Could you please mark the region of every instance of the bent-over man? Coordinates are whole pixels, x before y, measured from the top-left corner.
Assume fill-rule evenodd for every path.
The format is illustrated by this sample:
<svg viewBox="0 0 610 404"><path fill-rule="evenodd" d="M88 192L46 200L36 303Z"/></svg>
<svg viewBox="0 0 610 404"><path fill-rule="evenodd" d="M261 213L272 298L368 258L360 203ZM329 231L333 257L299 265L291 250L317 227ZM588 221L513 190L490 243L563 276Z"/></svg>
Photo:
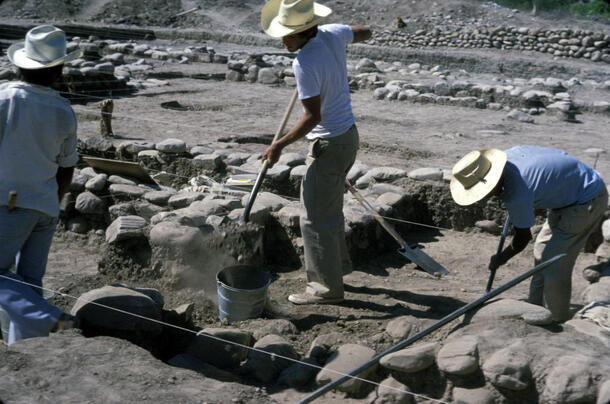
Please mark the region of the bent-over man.
<svg viewBox="0 0 610 404"><path fill-rule="evenodd" d="M532 238L530 229L535 223L534 209L548 209L547 219L535 241L534 254L536 265L561 253L567 253L565 257L532 277L528 302L545 306L550 310L555 321L562 322L570 318L570 306L572 271L576 258L589 236L599 224L608 205L608 194L606 186L597 171L565 152L557 149L534 146L515 146L505 151L490 149L470 152L453 167L453 177L450 184L452 197L459 205L469 205L497 194L504 202L516 232L509 246L490 259L489 270L496 269L524 249Z"/></svg>

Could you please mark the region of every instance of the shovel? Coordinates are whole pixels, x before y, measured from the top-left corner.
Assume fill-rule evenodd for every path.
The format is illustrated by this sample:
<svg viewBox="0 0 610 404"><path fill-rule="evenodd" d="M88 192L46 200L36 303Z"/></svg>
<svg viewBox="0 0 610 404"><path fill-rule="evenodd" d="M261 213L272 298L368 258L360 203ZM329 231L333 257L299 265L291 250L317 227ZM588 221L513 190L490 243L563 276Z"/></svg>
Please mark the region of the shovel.
<svg viewBox="0 0 610 404"><path fill-rule="evenodd" d="M362 206L373 215L378 222L397 242L400 246L398 252L412 262L430 274L435 276L449 273L447 269L433 259L421 250L417 248L411 248L407 243L390 224L385 221L384 219L373 207L351 184L346 177L345 182L349 190Z"/></svg>
<svg viewBox="0 0 610 404"><path fill-rule="evenodd" d="M496 255L499 255L502 251L504 243L510 224L510 218L508 214L507 214L500 239L500 240ZM490 271L490 275L487 284L486 288L486 292L490 291L492 286L496 271L496 269L494 269Z"/></svg>
<svg viewBox="0 0 610 404"><path fill-rule="evenodd" d="M263 164L252 189L242 217L239 222L243 224L248 222L249 220L250 213L260 187L266 174L268 167L268 161L264 159ZM285 112L284 116L276 133L275 134L272 142L275 142L283 132L294 106L298 97L298 90L295 89Z"/></svg>

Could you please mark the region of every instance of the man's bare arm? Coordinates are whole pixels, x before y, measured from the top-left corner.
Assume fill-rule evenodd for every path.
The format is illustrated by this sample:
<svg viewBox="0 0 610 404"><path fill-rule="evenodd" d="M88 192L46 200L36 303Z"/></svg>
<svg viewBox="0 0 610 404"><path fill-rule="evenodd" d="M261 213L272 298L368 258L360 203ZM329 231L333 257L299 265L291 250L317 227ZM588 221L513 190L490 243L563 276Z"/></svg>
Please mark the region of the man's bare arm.
<svg viewBox="0 0 610 404"><path fill-rule="evenodd" d="M280 156L283 149L290 144L302 138L315 128L315 127L321 120L321 99L319 95L301 101L304 107L304 113L291 129L288 133L270 145L265 151L263 155L263 159L268 161L269 167L272 167L276 163Z"/></svg>
<svg viewBox="0 0 610 404"><path fill-rule="evenodd" d="M363 42L371 38L372 34L372 32L368 27L360 26L350 26L353 32L354 36L353 42L351 43L356 43Z"/></svg>

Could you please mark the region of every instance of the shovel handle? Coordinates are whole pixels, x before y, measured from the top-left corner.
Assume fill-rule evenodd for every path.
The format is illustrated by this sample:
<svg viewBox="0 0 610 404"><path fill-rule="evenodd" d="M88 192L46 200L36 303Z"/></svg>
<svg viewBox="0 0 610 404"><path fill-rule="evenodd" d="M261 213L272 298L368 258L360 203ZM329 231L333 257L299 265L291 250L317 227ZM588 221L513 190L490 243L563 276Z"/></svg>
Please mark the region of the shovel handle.
<svg viewBox="0 0 610 404"><path fill-rule="evenodd" d="M496 255L497 257L502 251L503 247L508 231L510 224L510 217L507 212L506 220L503 227ZM493 281L495 277L496 269L490 270L490 275L487 284L486 288L486 292L490 291L492 287Z"/></svg>
<svg viewBox="0 0 610 404"><path fill-rule="evenodd" d="M258 192L268 169L268 161L264 159L261 169L251 192L242 217L240 222L247 223L249 220L250 213ZM283 132L298 97L298 89L295 89L290 100L280 124L274 136L273 141L274 142L279 139Z"/></svg>
<svg viewBox="0 0 610 404"><path fill-rule="evenodd" d="M377 221L398 243L402 248L409 248L406 242L398 233L393 227L389 226L383 218L374 208L352 185L346 177L345 181L347 188L358 201L358 202L364 206L366 210L372 214Z"/></svg>

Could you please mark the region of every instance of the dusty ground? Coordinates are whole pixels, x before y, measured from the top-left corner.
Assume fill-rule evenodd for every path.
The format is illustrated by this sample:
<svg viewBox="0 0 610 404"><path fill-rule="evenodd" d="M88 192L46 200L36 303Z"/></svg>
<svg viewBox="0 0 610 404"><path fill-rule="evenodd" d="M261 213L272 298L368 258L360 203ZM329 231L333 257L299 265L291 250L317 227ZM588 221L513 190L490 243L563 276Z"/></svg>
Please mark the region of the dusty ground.
<svg viewBox="0 0 610 404"><path fill-rule="evenodd" d="M287 294L304 289L304 271L279 272L270 289L270 309L265 316L291 319L300 330L292 342L303 355L316 335L336 331L343 333L347 342L367 341L377 346L378 352L393 342L375 339L391 318L406 315L416 317L424 323L436 320L483 295L488 276L487 263L497 247L498 237L474 231L464 232L441 230L414 232L404 236L411 242L419 242L426 252L452 272L439 280L417 270L399 254L390 252L357 264L353 273L345 277L347 301L337 306L295 307L286 302ZM533 144L561 148L592 165L594 159L583 151L592 147L610 148L607 115L582 114L580 124L563 123L548 115L537 116L535 125L506 120L506 112L397 102L374 101L369 90L352 93L353 108L361 136L360 160L372 166L386 165L409 169L424 167L450 168L457 159L470 150L489 147L506 148L518 144ZM167 79L169 85L140 91L135 95L115 100L113 129L121 138L156 141L172 137L182 139L190 145L216 144L221 137L272 134L276 129L292 90L253 84L185 79ZM76 296L85 291L114 281L96 273L102 237L92 234L86 237L59 232L55 238L49 260L46 287ZM509 11L462 0L430 4L378 0L374 3L366 1L330 1L337 11L337 17L360 23L386 24L397 15L414 17L462 9L465 18L486 18L490 24L504 21ZM255 31L261 2L226 1L163 2L175 13L199 4L205 7L183 21L169 21L173 25L190 26L205 22L209 28L229 31L236 29ZM126 281L134 286L158 287L164 294L168 308L191 302L196 304L195 322L198 327L219 323L214 306L197 290L172 290L162 283L131 280ZM100 12L105 21L159 24L168 20L158 16L133 18L117 12L113 18L111 8L114 3L127 8L128 2L92 0L72 3L77 10L55 16L64 19L99 19ZM94 103L75 105L81 137L99 133L99 110ZM497 272L495 284L500 285L533 266L531 246ZM595 261L593 254L580 254L573 275L573 302L576 309L586 283L581 275L581 269ZM17 2L9 0L0 5L0 15L12 18L19 9L24 17L39 18L45 15L40 10L33 14L30 6L19 8ZM203 73L225 71L225 65L199 64L158 68L159 72L174 70ZM511 23L556 26L555 16L544 16L533 21L531 16L519 12ZM291 402L305 393L273 386L267 390L278 402ZM161 108L161 103L174 100L194 107L195 111L174 111ZM549 66L563 62L577 69L582 62L552 60L545 55L530 55ZM526 282L505 293L504 297L523 298L528 290ZM610 179L610 162L605 154L596 165L606 180ZM485 129L502 130L507 135L481 138L476 131ZM147 388L132 385L118 375L114 380L116 389ZM319 403L350 402L341 396L328 394ZM265 149L261 144L241 144L238 149L253 152ZM576 26L590 23L570 18L561 20L562 25ZM305 152L307 143L301 142L290 147L289 151ZM72 304L69 298L56 298L56 302L67 310ZM453 327L448 326L428 338L439 338ZM594 22L591 29L607 29L605 22ZM255 326L255 320L237 325L246 328ZM368 13L374 7L382 12ZM474 78L489 79L485 74Z"/></svg>

